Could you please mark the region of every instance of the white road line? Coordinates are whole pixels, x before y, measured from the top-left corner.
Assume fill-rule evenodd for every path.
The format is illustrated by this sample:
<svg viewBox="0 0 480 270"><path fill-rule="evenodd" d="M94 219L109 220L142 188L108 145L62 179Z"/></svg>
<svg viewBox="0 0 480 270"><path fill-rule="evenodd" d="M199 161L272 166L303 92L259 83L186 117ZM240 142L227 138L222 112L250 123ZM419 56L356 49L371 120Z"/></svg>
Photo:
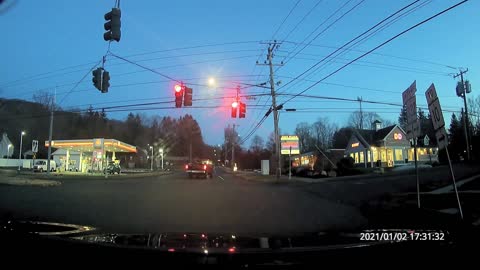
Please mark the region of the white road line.
<svg viewBox="0 0 480 270"><path fill-rule="evenodd" d="M219 176L217 177L219 178L224 181L226 180L222 177L220 176Z"/></svg>

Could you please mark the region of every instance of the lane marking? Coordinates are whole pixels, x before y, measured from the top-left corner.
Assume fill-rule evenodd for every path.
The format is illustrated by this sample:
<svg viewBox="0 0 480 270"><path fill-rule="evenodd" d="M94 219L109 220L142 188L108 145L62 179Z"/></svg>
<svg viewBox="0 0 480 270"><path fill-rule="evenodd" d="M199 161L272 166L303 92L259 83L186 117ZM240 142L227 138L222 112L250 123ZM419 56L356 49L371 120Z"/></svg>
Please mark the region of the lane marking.
<svg viewBox="0 0 480 270"><path fill-rule="evenodd" d="M224 181L226 180L222 177L220 176L219 176L217 177L219 178Z"/></svg>

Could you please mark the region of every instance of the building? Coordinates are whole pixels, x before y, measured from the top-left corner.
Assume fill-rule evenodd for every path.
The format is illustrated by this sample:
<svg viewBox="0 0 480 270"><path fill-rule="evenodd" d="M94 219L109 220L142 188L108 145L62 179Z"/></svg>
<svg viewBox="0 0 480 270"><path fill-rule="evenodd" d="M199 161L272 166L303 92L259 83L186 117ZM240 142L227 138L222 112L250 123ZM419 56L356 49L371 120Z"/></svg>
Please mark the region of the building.
<svg viewBox="0 0 480 270"><path fill-rule="evenodd" d="M9 159L13 155L14 149L14 147L12 143L9 139L7 135L7 133L3 133L2 136L2 138L0 142L0 158L8 157Z"/></svg>
<svg viewBox="0 0 480 270"><path fill-rule="evenodd" d="M367 167L391 167L406 164L414 160L414 150L411 146L411 142L407 140L405 131L397 125L392 125L381 129L381 122L377 120L372 125L372 129L368 130L362 129L355 129L345 149L345 155L353 158L355 165ZM417 160L424 162L429 162L438 161L438 147L430 145L430 138L426 135L420 138L422 146L417 149Z"/></svg>
<svg viewBox="0 0 480 270"><path fill-rule="evenodd" d="M328 170L328 168L332 168L336 167L337 162L344 156L345 149L328 149L322 152L318 151L314 151L301 154L297 155L292 155L292 168L298 168L300 167L308 169L313 170L315 169L319 171Z"/></svg>
<svg viewBox="0 0 480 270"><path fill-rule="evenodd" d="M117 160L116 153L137 153L136 147L114 139L94 138L96 139L70 140L52 140L52 147L57 149L52 155L58 167L65 171L77 171L81 172L102 171L107 161ZM49 148L49 142L45 140L45 146Z"/></svg>

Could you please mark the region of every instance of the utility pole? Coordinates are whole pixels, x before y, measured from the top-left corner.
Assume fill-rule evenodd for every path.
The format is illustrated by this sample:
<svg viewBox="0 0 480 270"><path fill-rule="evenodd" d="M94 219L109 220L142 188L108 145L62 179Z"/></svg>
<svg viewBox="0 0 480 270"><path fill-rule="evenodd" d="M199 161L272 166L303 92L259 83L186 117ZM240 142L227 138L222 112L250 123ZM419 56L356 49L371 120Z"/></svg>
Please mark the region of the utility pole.
<svg viewBox="0 0 480 270"><path fill-rule="evenodd" d="M50 161L51 161L52 142L53 125L54 111L56 95L56 88L55 86L55 91L51 106L50 118L49 135L49 139L47 161L47 175L50 175L51 167Z"/></svg>
<svg viewBox="0 0 480 270"><path fill-rule="evenodd" d="M273 66L282 66L283 62L280 64L273 64L274 50L279 48L280 43L275 40L273 43L269 43L267 58L263 65L268 65L270 73L270 85L272 100L272 106L271 110L273 110L274 116L274 128L275 146L277 166L276 175L276 179L279 180L281 175L281 159L280 142L278 122L278 111L283 106L281 105L277 107L275 89L274 73ZM257 63L258 65L258 60Z"/></svg>
<svg viewBox="0 0 480 270"><path fill-rule="evenodd" d="M467 151L467 160L470 160L470 142L469 137L470 139L468 124L469 123L468 118L467 100L466 99L467 90L465 84L463 76L467 71L468 73L468 69L465 70L459 69L459 73L454 75L453 77L455 78L460 77L461 79L461 83L463 87L463 91L462 95L464 103L464 116L463 121L465 137L466 141Z"/></svg>
<svg viewBox="0 0 480 270"><path fill-rule="evenodd" d="M357 97L358 102L359 100L360 110L360 129L363 129L363 117L362 102L362 100L363 102L362 97Z"/></svg>
<svg viewBox="0 0 480 270"><path fill-rule="evenodd" d="M233 170L235 163L235 155L234 157L235 151L235 147L236 139L237 135L235 133L235 129L236 125L237 127L240 125L233 124L233 129L231 141L232 141L232 157L231 161L232 159L231 165Z"/></svg>

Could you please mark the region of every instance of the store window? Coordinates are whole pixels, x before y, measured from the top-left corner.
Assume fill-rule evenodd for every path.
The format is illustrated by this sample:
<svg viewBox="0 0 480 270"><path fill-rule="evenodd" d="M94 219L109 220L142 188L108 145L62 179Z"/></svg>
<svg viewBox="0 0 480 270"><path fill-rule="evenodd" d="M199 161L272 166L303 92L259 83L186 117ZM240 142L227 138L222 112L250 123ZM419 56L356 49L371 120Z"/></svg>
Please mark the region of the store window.
<svg viewBox="0 0 480 270"><path fill-rule="evenodd" d="M378 155L378 150L376 149L372 149L373 157L373 161L376 162L377 161L379 156Z"/></svg>
<svg viewBox="0 0 480 270"><path fill-rule="evenodd" d="M364 163L364 152L360 152L359 155L359 161L360 163Z"/></svg>
<svg viewBox="0 0 480 270"><path fill-rule="evenodd" d="M386 155L386 150L384 149L382 149L380 150L381 154L381 159L382 161L386 161L387 160Z"/></svg>
<svg viewBox="0 0 480 270"><path fill-rule="evenodd" d="M367 154L367 162L371 162L371 153L368 149Z"/></svg>
<svg viewBox="0 0 480 270"><path fill-rule="evenodd" d="M355 159L354 157L355 163L359 163L359 154L357 153L355 153Z"/></svg>
<svg viewBox="0 0 480 270"><path fill-rule="evenodd" d="M402 149L395 149L394 152L395 156L395 160L398 161L403 161L403 153Z"/></svg>

